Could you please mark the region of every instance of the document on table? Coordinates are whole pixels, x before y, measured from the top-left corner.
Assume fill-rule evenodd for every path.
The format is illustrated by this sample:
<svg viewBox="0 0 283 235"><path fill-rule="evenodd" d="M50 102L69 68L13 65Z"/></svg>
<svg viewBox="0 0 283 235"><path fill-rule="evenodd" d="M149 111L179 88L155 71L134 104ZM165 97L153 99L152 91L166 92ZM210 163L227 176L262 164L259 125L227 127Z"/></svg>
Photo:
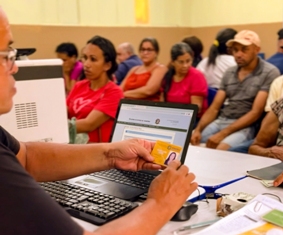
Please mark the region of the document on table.
<svg viewBox="0 0 283 235"><path fill-rule="evenodd" d="M276 199L270 197L272 196L258 195L245 206L239 210L234 212L207 228L195 234L200 235L212 234L215 235L233 235L238 234L242 235L263 234L270 234L283 235L283 228L269 223L263 220L262 217L263 216L272 210L275 209L283 211L283 204Z"/></svg>

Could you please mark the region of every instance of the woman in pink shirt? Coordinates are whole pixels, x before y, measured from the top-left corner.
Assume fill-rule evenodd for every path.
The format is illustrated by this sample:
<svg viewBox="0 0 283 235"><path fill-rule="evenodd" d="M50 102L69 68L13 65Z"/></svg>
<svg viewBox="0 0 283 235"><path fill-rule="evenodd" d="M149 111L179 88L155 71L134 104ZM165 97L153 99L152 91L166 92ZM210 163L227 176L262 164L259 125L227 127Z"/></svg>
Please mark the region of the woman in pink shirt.
<svg viewBox="0 0 283 235"><path fill-rule="evenodd" d="M76 46L72 43L60 43L62 44L58 45L56 49L57 57L63 60L63 74L65 81L65 87L67 95L70 91L71 91L75 84L80 78L82 74L83 70L83 64L79 61L77 60L78 56L78 51Z"/></svg>
<svg viewBox="0 0 283 235"><path fill-rule="evenodd" d="M163 86L162 84L163 91L161 95L161 101L188 104L195 104L199 106L199 111L198 118L200 118L207 108L207 102L208 88L206 80L203 74L192 66L193 56L193 52L191 48L185 43L181 42L174 45L171 49L171 64L169 70L166 74L163 80Z"/></svg>

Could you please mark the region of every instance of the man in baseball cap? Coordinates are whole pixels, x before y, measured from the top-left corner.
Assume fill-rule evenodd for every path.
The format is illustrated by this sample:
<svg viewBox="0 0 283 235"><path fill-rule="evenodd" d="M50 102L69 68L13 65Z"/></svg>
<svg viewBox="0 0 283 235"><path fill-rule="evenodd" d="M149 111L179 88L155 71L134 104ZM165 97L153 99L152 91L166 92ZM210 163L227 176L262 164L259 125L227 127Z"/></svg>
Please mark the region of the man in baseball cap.
<svg viewBox="0 0 283 235"><path fill-rule="evenodd" d="M278 37L277 50L277 52L268 59L266 60L270 63L276 66L280 71L281 75L283 75L283 29L280 29L277 33Z"/></svg>
<svg viewBox="0 0 283 235"><path fill-rule="evenodd" d="M206 143L207 147L216 149L229 150L253 139L256 133L255 125L262 115L265 105L270 85L273 80L280 75L277 68L258 57L260 49L260 38L255 32L248 30L244 30L237 33L233 39L228 41L226 44L231 50L237 65L227 69L223 76L221 83L213 102L204 114L198 124L191 138L191 143L196 145L200 143ZM229 101L224 104L225 100Z"/></svg>
<svg viewBox="0 0 283 235"><path fill-rule="evenodd" d="M229 40L226 44L228 47L232 47L233 43L235 43L236 42L246 46L252 45L253 44L257 46L258 47L260 47L260 39L258 35L254 32L249 30L244 30L235 35L234 39Z"/></svg>
<svg viewBox="0 0 283 235"><path fill-rule="evenodd" d="M234 56L235 60L239 67L243 67L248 66L249 68L247 72L251 72L256 66L258 62L258 56L257 56L260 50L260 39L258 35L254 32L249 30L244 30L239 32L239 33L235 35L234 39L230 40L226 43L227 47L231 48ZM243 49L244 54L243 52L242 54L240 49Z"/></svg>

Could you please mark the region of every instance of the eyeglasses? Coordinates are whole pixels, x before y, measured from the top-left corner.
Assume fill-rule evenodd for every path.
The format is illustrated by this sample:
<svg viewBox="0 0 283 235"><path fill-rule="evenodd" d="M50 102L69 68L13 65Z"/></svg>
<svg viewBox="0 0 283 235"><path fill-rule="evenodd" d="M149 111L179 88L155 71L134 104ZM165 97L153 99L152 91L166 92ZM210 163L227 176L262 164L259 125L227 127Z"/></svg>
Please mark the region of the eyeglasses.
<svg viewBox="0 0 283 235"><path fill-rule="evenodd" d="M12 48L11 48L7 51L0 51L0 55L5 57L4 58L4 59L8 65L10 63L9 71L11 71L13 68L15 63L17 52L17 50Z"/></svg>
<svg viewBox="0 0 283 235"><path fill-rule="evenodd" d="M141 53L148 52L152 52L156 50L152 48L141 48L140 51Z"/></svg>

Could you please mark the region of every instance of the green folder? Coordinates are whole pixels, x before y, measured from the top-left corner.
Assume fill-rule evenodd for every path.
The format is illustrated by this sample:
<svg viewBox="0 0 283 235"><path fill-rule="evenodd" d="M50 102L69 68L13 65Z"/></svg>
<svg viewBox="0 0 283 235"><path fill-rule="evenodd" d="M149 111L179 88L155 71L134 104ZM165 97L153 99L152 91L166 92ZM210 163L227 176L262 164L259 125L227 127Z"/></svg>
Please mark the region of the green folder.
<svg viewBox="0 0 283 235"><path fill-rule="evenodd" d="M278 209L274 209L272 210L263 216L262 217L264 220L281 227L283 227L283 211L277 210Z"/></svg>

